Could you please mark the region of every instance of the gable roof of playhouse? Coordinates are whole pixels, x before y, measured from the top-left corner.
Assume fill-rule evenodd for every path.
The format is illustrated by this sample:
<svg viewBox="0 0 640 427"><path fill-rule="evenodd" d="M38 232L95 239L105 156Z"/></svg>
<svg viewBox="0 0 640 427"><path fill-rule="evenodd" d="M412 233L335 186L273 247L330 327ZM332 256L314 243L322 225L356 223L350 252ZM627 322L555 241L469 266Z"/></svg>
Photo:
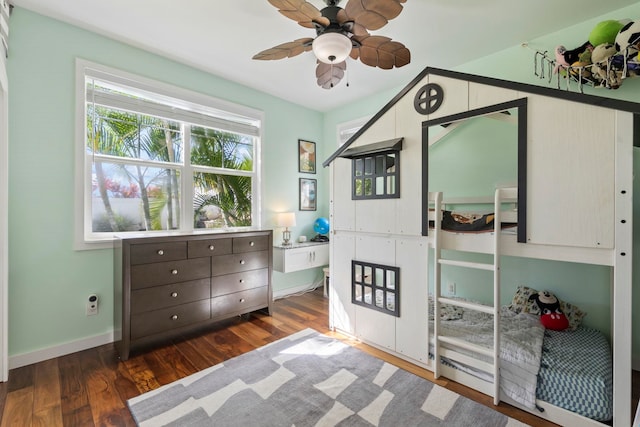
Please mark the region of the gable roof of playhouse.
<svg viewBox="0 0 640 427"><path fill-rule="evenodd" d="M533 94L545 96L617 110L634 113L634 128L640 127L640 103L633 102L574 92L567 90L546 87L465 73L431 67L427 67L417 76L353 135L350 139L331 155L328 159L323 162L323 166L327 167L356 141L359 137L428 75L436 75L453 79L471 82ZM634 141L634 146L640 146L640 141ZM633 132L639 135L640 132Z"/></svg>

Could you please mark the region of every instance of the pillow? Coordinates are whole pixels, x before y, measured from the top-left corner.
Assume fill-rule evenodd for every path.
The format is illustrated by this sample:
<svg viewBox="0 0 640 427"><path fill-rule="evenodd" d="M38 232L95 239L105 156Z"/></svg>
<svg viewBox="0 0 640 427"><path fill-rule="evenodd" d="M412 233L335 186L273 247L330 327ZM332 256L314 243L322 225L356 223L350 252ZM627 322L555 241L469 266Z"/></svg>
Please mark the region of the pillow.
<svg viewBox="0 0 640 427"><path fill-rule="evenodd" d="M463 318L463 309L460 307L443 304L440 304L440 320L457 320ZM434 302L433 295L429 294L428 299L428 312L429 320L432 321L434 320Z"/></svg>
<svg viewBox="0 0 640 427"><path fill-rule="evenodd" d="M534 294L538 293L538 290L524 286L518 286L511 303L507 308L517 314L524 312L537 315L541 314L540 309L534 301L530 301L529 297ZM569 321L569 326L568 330L574 331L581 323L586 313L574 304L568 303L560 300L560 306L562 311Z"/></svg>
<svg viewBox="0 0 640 427"><path fill-rule="evenodd" d="M538 293L538 290L524 286L518 286L518 287L513 297L511 304L507 306L507 308L517 314L524 312L533 314L540 315L541 313L540 309L534 301L529 300L530 296Z"/></svg>

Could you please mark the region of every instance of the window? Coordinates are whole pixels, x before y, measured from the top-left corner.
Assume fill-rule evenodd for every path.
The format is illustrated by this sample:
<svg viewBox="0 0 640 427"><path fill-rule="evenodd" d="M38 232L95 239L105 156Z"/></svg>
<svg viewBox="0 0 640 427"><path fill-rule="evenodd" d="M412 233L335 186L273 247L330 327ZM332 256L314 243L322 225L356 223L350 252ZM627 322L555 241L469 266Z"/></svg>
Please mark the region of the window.
<svg viewBox="0 0 640 427"><path fill-rule="evenodd" d="M400 196L397 182L399 175L399 151L389 151L389 152L358 157L354 157L352 162L353 168L353 199L397 198Z"/></svg>
<svg viewBox="0 0 640 427"><path fill-rule="evenodd" d="M352 260L352 303L379 311L398 317L400 316L399 309L399 268L363 262Z"/></svg>
<svg viewBox="0 0 640 427"><path fill-rule="evenodd" d="M150 233L160 231L259 227L259 154L262 116L260 112L220 101L199 94L78 60L77 76L79 93L78 120L82 125L79 159L78 189L82 196L82 238L80 243L110 241L115 234Z"/></svg>

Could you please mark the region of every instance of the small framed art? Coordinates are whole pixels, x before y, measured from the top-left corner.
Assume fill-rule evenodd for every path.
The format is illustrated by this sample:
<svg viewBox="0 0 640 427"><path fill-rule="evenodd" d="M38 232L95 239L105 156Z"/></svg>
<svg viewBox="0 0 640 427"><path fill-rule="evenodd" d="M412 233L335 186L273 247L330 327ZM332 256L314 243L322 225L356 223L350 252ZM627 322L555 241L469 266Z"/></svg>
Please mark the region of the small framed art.
<svg viewBox="0 0 640 427"><path fill-rule="evenodd" d="M300 139L298 141L299 169L299 172L304 173L316 173L316 144L313 142Z"/></svg>
<svg viewBox="0 0 640 427"><path fill-rule="evenodd" d="M315 179L299 178L299 210L304 211L315 211L317 207L317 180Z"/></svg>

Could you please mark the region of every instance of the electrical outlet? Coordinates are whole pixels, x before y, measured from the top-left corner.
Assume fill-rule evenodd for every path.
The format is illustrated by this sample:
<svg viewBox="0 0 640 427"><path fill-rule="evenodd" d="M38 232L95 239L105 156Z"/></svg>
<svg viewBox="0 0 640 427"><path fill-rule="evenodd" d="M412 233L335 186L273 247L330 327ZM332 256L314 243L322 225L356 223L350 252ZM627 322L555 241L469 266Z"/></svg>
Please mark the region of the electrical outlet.
<svg viewBox="0 0 640 427"><path fill-rule="evenodd" d="M96 315L98 314L98 300L97 295L93 294L88 297L86 308L86 314L87 316Z"/></svg>
<svg viewBox="0 0 640 427"><path fill-rule="evenodd" d="M455 295L456 293L456 284L453 282L449 282L448 285L447 290L449 295Z"/></svg>

